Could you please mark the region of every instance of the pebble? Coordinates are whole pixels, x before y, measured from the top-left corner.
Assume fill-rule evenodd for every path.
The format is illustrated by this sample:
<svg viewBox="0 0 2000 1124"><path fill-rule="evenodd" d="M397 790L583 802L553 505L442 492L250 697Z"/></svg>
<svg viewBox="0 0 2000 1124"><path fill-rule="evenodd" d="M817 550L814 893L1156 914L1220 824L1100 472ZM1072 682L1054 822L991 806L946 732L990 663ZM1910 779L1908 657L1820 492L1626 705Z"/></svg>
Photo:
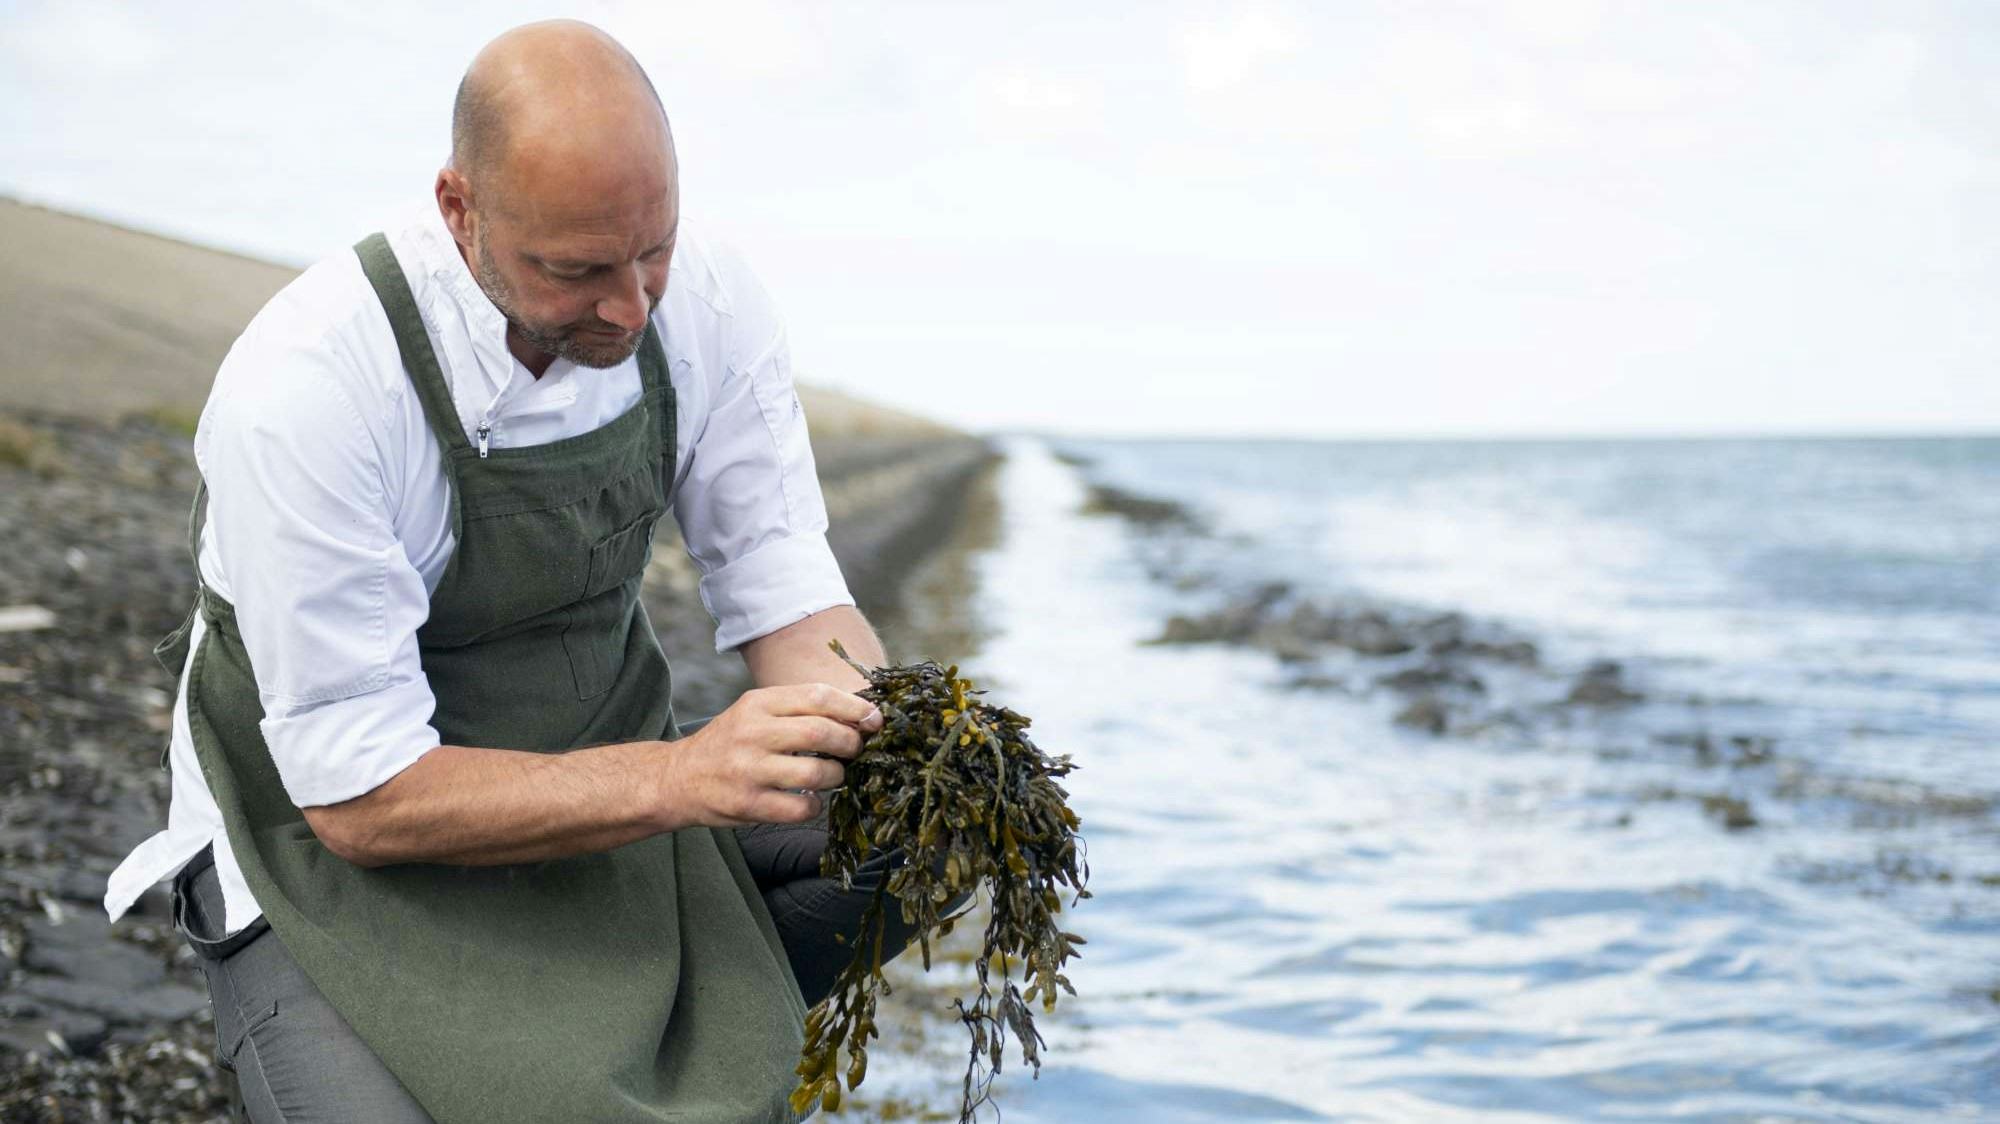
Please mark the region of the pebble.
<svg viewBox="0 0 2000 1124"><path fill-rule="evenodd" d="M25 926L27 945L20 964L27 970L128 990L139 989L164 981L166 967L157 956L113 938L111 925L100 915L76 914L60 926L41 919L30 919Z"/></svg>
<svg viewBox="0 0 2000 1124"><path fill-rule="evenodd" d="M0 1026L0 1048L22 1054L54 1050L67 1055L89 1055L95 1053L105 1042L109 1033L109 1023L97 1016L80 1012L58 1011L51 1015L28 1018L10 1018Z"/></svg>
<svg viewBox="0 0 2000 1124"><path fill-rule="evenodd" d="M1443 702L1435 696L1424 696L1414 701L1397 713L1394 718L1396 724L1409 728L1416 729L1435 735L1443 735L1449 727L1449 711Z"/></svg>
<svg viewBox="0 0 2000 1124"><path fill-rule="evenodd" d="M1598 660L1591 663L1576 680L1567 697L1567 702L1573 705L1601 707L1629 706L1643 700L1643 695L1627 687L1623 680L1623 667L1613 660Z"/></svg>
<svg viewBox="0 0 2000 1124"><path fill-rule="evenodd" d="M57 618L53 611L38 605L0 606L0 632L21 632L53 628Z"/></svg>

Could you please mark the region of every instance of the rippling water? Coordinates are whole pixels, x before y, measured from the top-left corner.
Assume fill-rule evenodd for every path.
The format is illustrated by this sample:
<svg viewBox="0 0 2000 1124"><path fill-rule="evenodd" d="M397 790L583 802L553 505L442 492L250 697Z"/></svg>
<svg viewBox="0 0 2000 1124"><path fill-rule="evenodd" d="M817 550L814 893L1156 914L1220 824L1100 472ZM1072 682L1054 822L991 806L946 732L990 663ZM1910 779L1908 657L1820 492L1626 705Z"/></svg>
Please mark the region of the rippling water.
<svg viewBox="0 0 2000 1124"><path fill-rule="evenodd" d="M996 699L1035 716L1037 742L1073 755L1095 893L1073 926L1091 939L1073 974L1080 998L1046 1021L1049 1059L1036 1082L1009 1067L997 1089L1006 1120L2000 1120L2000 828L1995 827L1992 750L2000 732L2000 442L1334 446L1068 444L1080 468L1033 440L1015 442L999 477L1000 535L972 557L973 606L988 635L966 664ZM1169 616L1272 577L1324 596L1457 610L1534 638L1554 688L1497 683L1486 705L1519 712L1502 734L1437 738L1389 722L1397 701L1378 690L1301 689L1299 671L1263 650L1147 644ZM1208 536L1147 529L1080 511L1093 479L1180 500L1208 518ZM1587 659L1617 658L1645 701L1607 713L1574 713L1538 703ZM1683 748L1694 732L1776 748L1736 768L1691 760ZM1754 810L1756 825L1729 831L1690 794L1726 792Z"/></svg>

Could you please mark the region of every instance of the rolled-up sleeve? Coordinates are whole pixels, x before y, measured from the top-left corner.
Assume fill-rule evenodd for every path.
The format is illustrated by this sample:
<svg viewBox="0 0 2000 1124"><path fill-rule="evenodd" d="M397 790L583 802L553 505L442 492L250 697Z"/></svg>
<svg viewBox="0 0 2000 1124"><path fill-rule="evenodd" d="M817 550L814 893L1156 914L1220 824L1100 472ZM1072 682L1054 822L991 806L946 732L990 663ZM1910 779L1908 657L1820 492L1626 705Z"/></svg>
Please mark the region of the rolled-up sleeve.
<svg viewBox="0 0 2000 1124"><path fill-rule="evenodd" d="M785 333L765 290L737 267L740 279L732 286L733 312L726 320L728 358L674 504L689 552L702 576L698 587L705 607L717 623L715 649L725 652L831 606L855 603L825 538L828 522L802 407L795 391Z"/></svg>
<svg viewBox="0 0 2000 1124"><path fill-rule="evenodd" d="M207 531L255 676L264 713L261 730L288 795L300 807L340 803L377 787L440 743L430 722L435 702L421 667L415 632L428 615L428 591L395 533L381 451L384 447L343 384L342 365L353 361L331 345L301 346L263 340L252 330L226 360L195 446L210 495Z"/></svg>

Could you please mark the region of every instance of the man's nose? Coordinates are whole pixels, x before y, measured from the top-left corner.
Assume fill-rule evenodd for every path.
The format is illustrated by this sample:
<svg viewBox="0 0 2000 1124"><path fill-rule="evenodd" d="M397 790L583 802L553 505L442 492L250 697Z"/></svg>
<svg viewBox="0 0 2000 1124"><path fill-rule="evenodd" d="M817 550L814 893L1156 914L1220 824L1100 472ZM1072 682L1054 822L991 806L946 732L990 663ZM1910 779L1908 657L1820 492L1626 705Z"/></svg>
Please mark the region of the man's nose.
<svg viewBox="0 0 2000 1124"><path fill-rule="evenodd" d="M616 291L598 302L595 312L603 321L628 331L637 331L644 327L651 304L644 283L644 270L634 267L621 271Z"/></svg>

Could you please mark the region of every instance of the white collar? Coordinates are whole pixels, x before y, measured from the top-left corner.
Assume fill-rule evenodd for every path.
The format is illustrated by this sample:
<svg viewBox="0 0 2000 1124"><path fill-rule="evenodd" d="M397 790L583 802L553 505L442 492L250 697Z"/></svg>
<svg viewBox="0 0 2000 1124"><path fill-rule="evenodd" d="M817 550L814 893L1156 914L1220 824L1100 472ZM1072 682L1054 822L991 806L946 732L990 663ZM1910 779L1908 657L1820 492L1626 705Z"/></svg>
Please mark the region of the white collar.
<svg viewBox="0 0 2000 1124"><path fill-rule="evenodd" d="M548 387L561 379L571 364L558 358L540 380L534 379L512 354L507 341L508 320L479 285L432 199L428 201L408 231L431 301L418 301L425 308L435 333L443 311L430 302L449 305L450 316L462 323L491 394L496 396L518 378Z"/></svg>

